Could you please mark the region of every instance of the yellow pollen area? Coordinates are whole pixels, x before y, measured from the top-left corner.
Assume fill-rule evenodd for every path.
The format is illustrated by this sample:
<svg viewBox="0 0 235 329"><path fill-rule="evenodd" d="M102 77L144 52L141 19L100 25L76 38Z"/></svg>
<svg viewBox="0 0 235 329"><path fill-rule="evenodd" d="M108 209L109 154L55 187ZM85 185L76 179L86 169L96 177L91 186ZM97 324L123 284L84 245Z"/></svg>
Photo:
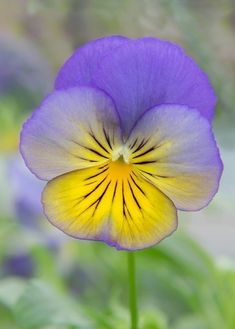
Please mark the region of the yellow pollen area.
<svg viewBox="0 0 235 329"><path fill-rule="evenodd" d="M133 165L125 162L123 158L123 156L120 156L118 160L114 161L111 161L109 164L109 174L111 179L115 179L115 180L119 179L123 179L128 178L133 169Z"/></svg>

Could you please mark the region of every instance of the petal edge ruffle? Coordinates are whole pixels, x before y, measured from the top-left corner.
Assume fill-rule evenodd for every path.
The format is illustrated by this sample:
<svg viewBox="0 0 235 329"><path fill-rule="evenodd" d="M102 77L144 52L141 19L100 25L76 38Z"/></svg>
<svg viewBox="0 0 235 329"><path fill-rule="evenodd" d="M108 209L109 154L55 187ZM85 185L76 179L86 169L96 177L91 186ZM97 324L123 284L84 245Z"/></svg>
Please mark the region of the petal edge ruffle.
<svg viewBox="0 0 235 329"><path fill-rule="evenodd" d="M74 51L74 52L64 64L61 68L57 76L55 83L55 89L64 89L84 85L90 85L91 79L94 72L99 64L101 59L112 50L128 41L128 39L124 37L120 36L110 36L94 40L88 43Z"/></svg>

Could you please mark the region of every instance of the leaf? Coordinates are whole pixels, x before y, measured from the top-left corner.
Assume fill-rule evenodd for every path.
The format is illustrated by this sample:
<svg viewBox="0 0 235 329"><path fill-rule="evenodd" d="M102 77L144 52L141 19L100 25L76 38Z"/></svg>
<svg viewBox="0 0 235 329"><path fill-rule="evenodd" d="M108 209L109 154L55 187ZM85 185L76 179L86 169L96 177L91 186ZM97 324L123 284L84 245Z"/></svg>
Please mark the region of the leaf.
<svg viewBox="0 0 235 329"><path fill-rule="evenodd" d="M0 302L6 306L8 307L12 307L16 302L19 297L23 291L25 287L25 281L21 279L11 277L13 278L9 278L3 279L0 281Z"/></svg>
<svg viewBox="0 0 235 329"><path fill-rule="evenodd" d="M30 282L16 304L13 310L16 319L21 329L37 329L49 326L57 325L58 327L67 325L70 326L74 326L78 329L83 328L87 328L84 319L74 303L69 299L53 290L47 283L35 279Z"/></svg>

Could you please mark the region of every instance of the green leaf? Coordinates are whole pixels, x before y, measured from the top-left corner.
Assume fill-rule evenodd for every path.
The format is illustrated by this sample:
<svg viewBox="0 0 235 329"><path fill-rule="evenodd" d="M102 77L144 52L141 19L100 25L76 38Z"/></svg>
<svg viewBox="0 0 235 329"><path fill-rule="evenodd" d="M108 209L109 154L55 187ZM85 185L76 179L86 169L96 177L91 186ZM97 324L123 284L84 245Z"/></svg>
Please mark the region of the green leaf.
<svg viewBox="0 0 235 329"><path fill-rule="evenodd" d="M15 304L17 300L22 293L24 289L26 284L24 280L17 278L15 278L11 277L13 278L8 278L0 280L0 302L6 306L10 308L11 307Z"/></svg>
<svg viewBox="0 0 235 329"><path fill-rule="evenodd" d="M56 325L60 328L64 326L74 326L78 329L82 328L86 328L86 323L83 318L76 305L69 299L64 296L59 294L50 286L42 281L36 280L32 280L27 287L17 302L13 310L20 328L25 329L40 329L44 327Z"/></svg>

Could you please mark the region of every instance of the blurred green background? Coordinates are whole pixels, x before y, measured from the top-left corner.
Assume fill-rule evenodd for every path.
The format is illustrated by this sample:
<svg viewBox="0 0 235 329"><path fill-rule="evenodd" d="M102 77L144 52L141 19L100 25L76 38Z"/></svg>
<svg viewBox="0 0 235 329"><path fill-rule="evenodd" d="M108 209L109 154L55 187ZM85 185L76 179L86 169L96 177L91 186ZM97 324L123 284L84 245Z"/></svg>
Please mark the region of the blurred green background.
<svg viewBox="0 0 235 329"><path fill-rule="evenodd" d="M208 208L196 213L179 213L179 231L157 246L137 253L137 280L139 299L140 329L235 329L235 321L235 146L235 0L54 0L0 0L0 329L129 329L126 262L126 254L115 250L99 243L73 240L49 225L43 217L40 204L40 193L44 184L26 170L18 153L19 134L22 123L46 94L52 90L53 80L58 69L75 48L96 37L113 34L122 34L130 37L153 36L174 41L182 45L209 75L218 97L214 127L225 168L219 192Z"/></svg>

